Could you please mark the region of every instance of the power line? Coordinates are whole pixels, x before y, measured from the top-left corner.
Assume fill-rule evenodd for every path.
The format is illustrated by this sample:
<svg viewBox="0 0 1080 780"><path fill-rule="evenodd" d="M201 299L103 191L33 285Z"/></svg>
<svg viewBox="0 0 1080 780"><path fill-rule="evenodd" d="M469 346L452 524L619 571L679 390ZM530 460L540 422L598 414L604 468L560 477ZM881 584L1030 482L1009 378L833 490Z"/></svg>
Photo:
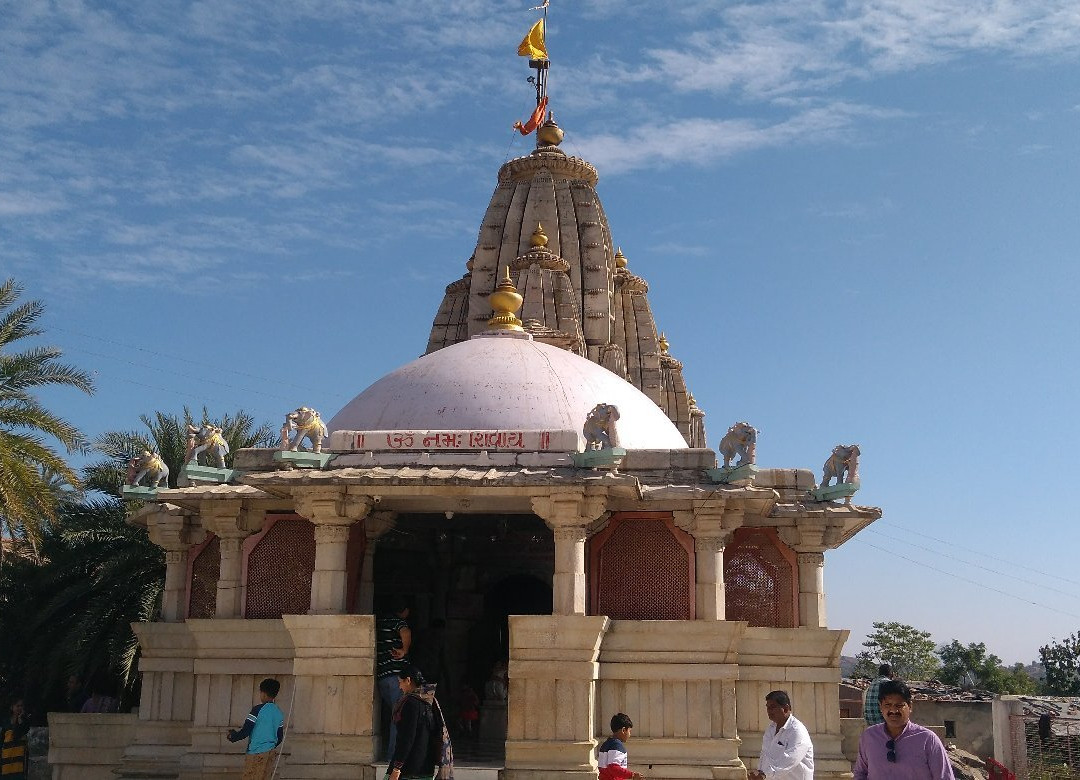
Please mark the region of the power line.
<svg viewBox="0 0 1080 780"><path fill-rule="evenodd" d="M855 536L853 540L894 557L951 577L1024 603L1074 618L1080 619L1080 615L1069 612L1021 597L1014 594L976 581L903 555L893 550L884 548Z"/></svg>
<svg viewBox="0 0 1080 780"><path fill-rule="evenodd" d="M1080 581L1071 580L1056 573L1047 572L1031 567L1016 563L1012 560L969 548L972 553L1019 568L1075 585L1080 586ZM885 520L878 520L878 522L904 531L922 537L950 546L958 546L953 543Z"/></svg>
<svg viewBox="0 0 1080 780"><path fill-rule="evenodd" d="M184 378L189 380L193 379L192 375L139 362L124 358L97 352L83 348L75 347L68 351L121 362L142 369L146 369ZM291 403L295 399L288 399L284 396L244 387L233 385L215 379L199 376L198 381L237 391L259 395L280 400L287 400ZM304 392L311 393L309 389Z"/></svg>
<svg viewBox="0 0 1080 780"><path fill-rule="evenodd" d="M887 535L870 527L867 532L876 534L885 538L923 550L927 551L933 554L969 565L980 566L979 562L971 561L936 550L931 547L921 545L899 538ZM1058 594L1073 597L1076 591L1065 591L1011 574L999 572L1004 576L1022 583L1045 589Z"/></svg>
<svg viewBox="0 0 1080 780"><path fill-rule="evenodd" d="M199 367L202 371L206 371L208 367L205 361L192 359L169 354L135 345L76 330L50 325L50 331L56 331L77 336L130 350L142 352L157 357L180 362ZM310 389L276 379L272 379L242 371L230 367L210 369L216 373L227 372L264 382L288 386L308 393Z"/></svg>

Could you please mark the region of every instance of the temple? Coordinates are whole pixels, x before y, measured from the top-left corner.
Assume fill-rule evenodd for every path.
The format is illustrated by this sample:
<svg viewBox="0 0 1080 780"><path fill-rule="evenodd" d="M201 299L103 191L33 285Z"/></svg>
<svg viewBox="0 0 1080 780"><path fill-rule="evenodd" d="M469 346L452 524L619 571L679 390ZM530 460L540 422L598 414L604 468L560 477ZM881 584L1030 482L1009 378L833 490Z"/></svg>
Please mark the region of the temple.
<svg viewBox="0 0 1080 780"><path fill-rule="evenodd" d="M503 164L463 278L450 283L436 314L425 354L365 388L329 421L329 450L318 457L272 450L244 450L220 480L192 470L178 488L153 491L131 516L167 554L161 621L134 626L141 646L142 704L130 715L53 715L51 760L56 778L221 778L238 776L242 752L223 735L249 711L261 678L274 675L284 683L278 701L290 718L279 778L376 778L385 727L374 681L375 613L402 596L412 605L413 660L439 681L445 710L453 712L461 685L483 693L479 742L458 744L459 775L476 766L499 771L504 780L547 780L596 777L596 747L612 714L626 711L635 721L632 763L651 779L745 780L768 724L763 697L772 689L786 689L813 737L819 778L848 777L838 706L839 659L848 631L827 626L823 580L824 557L882 514L875 508L830 498L804 468L717 469L717 453L706 447L704 421L649 309L647 285L617 248L597 192L598 171L561 150L562 130L547 116L531 153ZM613 447L590 450L582 426L598 403L618 408ZM499 669L506 669L506 698L484 686Z"/></svg>

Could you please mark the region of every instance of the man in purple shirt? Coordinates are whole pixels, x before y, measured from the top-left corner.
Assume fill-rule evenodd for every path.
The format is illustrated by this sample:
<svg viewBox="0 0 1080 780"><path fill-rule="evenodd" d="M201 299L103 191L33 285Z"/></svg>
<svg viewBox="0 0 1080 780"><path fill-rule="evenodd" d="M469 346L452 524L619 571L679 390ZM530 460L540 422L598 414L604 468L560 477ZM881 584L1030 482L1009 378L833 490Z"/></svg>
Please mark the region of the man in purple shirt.
<svg viewBox="0 0 1080 780"><path fill-rule="evenodd" d="M954 776L943 745L937 735L928 729L910 721L912 709L912 693L904 682L895 679L882 682L879 691L880 710L886 721L867 728L860 737L858 758L854 768L854 780L953 780Z"/></svg>

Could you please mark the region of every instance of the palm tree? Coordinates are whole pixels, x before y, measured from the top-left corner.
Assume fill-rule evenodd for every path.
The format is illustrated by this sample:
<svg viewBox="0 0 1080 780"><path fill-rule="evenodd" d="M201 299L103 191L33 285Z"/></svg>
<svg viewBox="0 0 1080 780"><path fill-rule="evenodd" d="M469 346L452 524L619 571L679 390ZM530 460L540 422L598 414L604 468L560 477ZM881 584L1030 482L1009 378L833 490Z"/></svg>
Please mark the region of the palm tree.
<svg viewBox="0 0 1080 780"><path fill-rule="evenodd" d="M42 562L30 576L30 595L24 627L25 667L24 678L33 682L35 689L57 699L69 674L77 674L85 680L113 680L121 698L129 702L136 700L138 645L130 623L155 620L159 614L165 567L163 551L148 540L146 530L127 524L124 503L112 497L92 497L64 508L60 521L43 535L41 554Z"/></svg>
<svg viewBox="0 0 1080 780"><path fill-rule="evenodd" d="M180 473L185 453L187 425L195 420L185 407L182 417L161 412L139 418L146 430L106 432L95 441L98 449L106 458L83 469L86 492L78 500L62 504L59 521L43 529L40 562L19 561L6 577L0 571L0 658L20 659L8 667L0 660L0 691L17 683L41 692L48 701L59 703L64 681L70 673L88 679L110 678L128 704L137 700L138 645L130 623L154 620L159 615L165 568L163 551L149 541L146 530L126 523L127 507L120 497L127 460L136 452L147 448L161 453L174 476ZM214 419L204 408L201 420L217 422L233 452L245 447L269 446L275 441L270 424L257 425L253 417L244 411Z"/></svg>
<svg viewBox="0 0 1080 780"><path fill-rule="evenodd" d="M197 423L190 410L184 406L182 417L158 411L153 416L141 415L140 420L146 430L105 432L95 440L95 447L108 459L93 464L85 470L87 488L119 496L128 461L144 449L159 453L170 470L169 483L174 488L186 457L187 426ZM231 450L226 459L226 466L231 467L235 453L242 448L274 446L277 439L270 424L257 425L253 416L242 410L215 419L204 406L200 422L205 423L212 422L222 429L222 434Z"/></svg>
<svg viewBox="0 0 1080 780"><path fill-rule="evenodd" d="M76 488L80 483L78 476L58 453L46 443L45 436L58 440L69 453L86 453L88 446L83 434L75 427L41 405L33 393L38 388L59 385L71 386L89 394L94 391L90 374L58 361L62 354L60 348L49 346L32 347L20 352L11 352L11 346L20 340L40 335L42 331L34 326L45 310L43 304L37 300L16 304L23 288L10 278L0 286L0 539L24 540L36 551L44 526L56 519L61 497L55 489L55 477ZM4 545L0 543L0 563L3 559Z"/></svg>

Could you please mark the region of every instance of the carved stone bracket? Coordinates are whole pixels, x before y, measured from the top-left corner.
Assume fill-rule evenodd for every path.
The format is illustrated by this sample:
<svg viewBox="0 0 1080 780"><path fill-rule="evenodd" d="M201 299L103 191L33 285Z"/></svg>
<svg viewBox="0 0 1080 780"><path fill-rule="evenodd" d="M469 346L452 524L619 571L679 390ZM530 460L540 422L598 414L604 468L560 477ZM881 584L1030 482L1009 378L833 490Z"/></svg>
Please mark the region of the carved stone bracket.
<svg viewBox="0 0 1080 780"><path fill-rule="evenodd" d="M795 526L782 527L778 529L778 534L781 540L798 553L822 552L828 549L835 549L842 540L845 527L843 517L830 518L797 518Z"/></svg>
<svg viewBox="0 0 1080 780"><path fill-rule="evenodd" d="M554 492L546 496L532 497L531 504L534 513L543 519L548 526L554 530L561 527L576 526L586 527L606 512L606 496L586 496L583 490Z"/></svg>

